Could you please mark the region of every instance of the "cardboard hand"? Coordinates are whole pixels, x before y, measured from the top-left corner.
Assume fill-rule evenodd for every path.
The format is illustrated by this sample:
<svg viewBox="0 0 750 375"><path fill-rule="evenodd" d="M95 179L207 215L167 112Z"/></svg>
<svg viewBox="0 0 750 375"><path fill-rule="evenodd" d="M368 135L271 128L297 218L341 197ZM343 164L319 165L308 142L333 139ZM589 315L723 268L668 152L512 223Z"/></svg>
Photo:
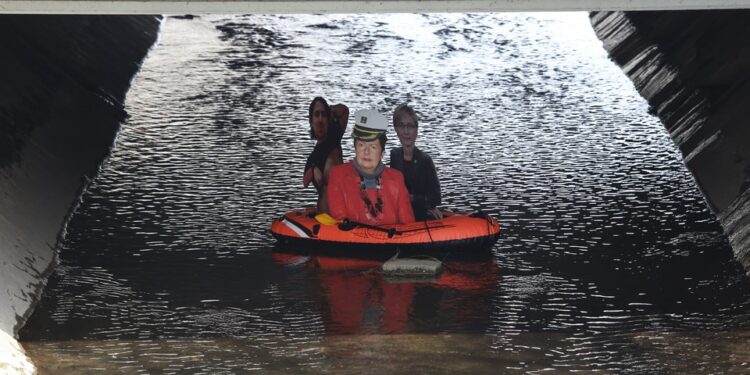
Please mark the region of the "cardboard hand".
<svg viewBox="0 0 750 375"><path fill-rule="evenodd" d="M303 177L303 185L305 188L309 185L313 178L313 169L315 168L310 168L306 170Z"/></svg>
<svg viewBox="0 0 750 375"><path fill-rule="evenodd" d="M303 186L306 187L314 180L315 184L318 186L322 186L323 174L319 167L313 167L306 170L303 179Z"/></svg>

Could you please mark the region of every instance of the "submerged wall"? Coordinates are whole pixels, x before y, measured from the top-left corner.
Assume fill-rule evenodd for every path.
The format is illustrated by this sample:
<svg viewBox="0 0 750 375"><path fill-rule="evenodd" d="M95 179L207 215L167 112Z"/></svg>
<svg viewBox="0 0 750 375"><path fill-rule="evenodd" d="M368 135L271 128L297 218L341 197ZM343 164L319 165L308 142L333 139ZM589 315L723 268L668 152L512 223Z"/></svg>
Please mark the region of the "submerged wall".
<svg viewBox="0 0 750 375"><path fill-rule="evenodd" d="M691 171L710 208L717 216L729 238L737 259L750 271L750 128L748 121L750 114L750 12L746 10L726 11L594 12L590 15L592 25L611 57L631 79L640 93L649 103L654 114L658 116L681 151L687 168Z"/></svg>
<svg viewBox="0 0 750 375"><path fill-rule="evenodd" d="M48 274L56 263L55 244L86 183L93 177L108 154L120 125L126 116L123 106L126 91L150 47L156 40L161 17L147 16L36 16L2 15L0 19L0 141L0 352L0 372L28 372L29 366L18 353L11 336L15 336L40 296Z"/></svg>

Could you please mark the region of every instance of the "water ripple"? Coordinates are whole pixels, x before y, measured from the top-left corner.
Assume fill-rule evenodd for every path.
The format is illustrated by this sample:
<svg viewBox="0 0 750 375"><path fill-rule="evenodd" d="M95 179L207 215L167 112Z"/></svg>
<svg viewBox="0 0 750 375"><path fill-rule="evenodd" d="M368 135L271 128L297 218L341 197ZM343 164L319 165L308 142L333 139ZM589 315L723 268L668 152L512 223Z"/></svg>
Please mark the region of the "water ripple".
<svg viewBox="0 0 750 375"><path fill-rule="evenodd" d="M111 154L70 222L60 261L39 307L21 336L39 367L81 373L101 371L136 373L359 372L381 363L384 373L469 371L473 373L572 371L618 373L747 372L750 286L672 142L623 74L607 59L583 14L489 14L220 16L189 20L167 19L158 47L152 51L126 100L129 114ZM411 102L420 115L420 145L436 162L447 209L484 211L499 217L504 235L486 258L446 262L445 272L433 281L395 283L376 271L377 263L294 256L274 251L268 224L286 210L315 204L315 193L301 187L301 169L313 143L308 137L307 104L317 94L355 110L370 106L388 114L401 102ZM344 159L352 157L350 143L344 142ZM390 130L389 147L399 142Z"/></svg>

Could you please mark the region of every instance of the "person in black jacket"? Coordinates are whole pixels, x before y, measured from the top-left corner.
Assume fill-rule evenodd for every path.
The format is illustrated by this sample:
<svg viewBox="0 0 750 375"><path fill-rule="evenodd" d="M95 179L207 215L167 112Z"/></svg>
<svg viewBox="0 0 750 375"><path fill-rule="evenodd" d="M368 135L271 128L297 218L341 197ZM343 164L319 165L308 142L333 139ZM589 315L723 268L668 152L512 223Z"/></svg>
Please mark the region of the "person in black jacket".
<svg viewBox="0 0 750 375"><path fill-rule="evenodd" d="M394 110L393 119L394 128L402 146L391 150L389 166L402 172L404 176L405 183L410 194L410 198L416 221L420 221L443 218L437 207L441 202L440 186L435 166L430 156L418 149L415 144L418 133L418 119L415 110L406 104L401 104Z"/></svg>

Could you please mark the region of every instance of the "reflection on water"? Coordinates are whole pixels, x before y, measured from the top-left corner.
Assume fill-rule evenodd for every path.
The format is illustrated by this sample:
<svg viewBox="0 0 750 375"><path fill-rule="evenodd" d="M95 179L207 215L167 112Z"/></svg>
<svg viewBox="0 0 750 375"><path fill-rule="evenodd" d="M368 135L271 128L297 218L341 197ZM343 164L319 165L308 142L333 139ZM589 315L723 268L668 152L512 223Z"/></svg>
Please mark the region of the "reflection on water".
<svg viewBox="0 0 750 375"><path fill-rule="evenodd" d="M110 156L73 217L61 249L61 263L20 339L44 373L167 373L308 372L457 373L601 371L605 373L744 373L749 368L750 286L673 145L624 75L607 59L584 14L307 15L214 17L166 21L159 46L151 53L127 98L128 119ZM269 227L271 220L289 209L315 204L314 191L301 189L301 170L312 144L307 135L306 107L317 94L355 109L373 106L388 114L399 102L410 101L421 115L419 144L434 157L443 188L445 208L465 211L482 210L500 218L504 234L485 259L447 258L444 272L433 280L392 280L378 271L379 262L287 254L274 249ZM353 155L345 143L345 160Z"/></svg>
<svg viewBox="0 0 750 375"><path fill-rule="evenodd" d="M443 271L429 278L418 274L413 277L395 277L381 272L382 261L324 256L306 256L277 252L273 252L273 261L288 267L304 267L309 274L308 279L319 287L322 299L321 310L327 335L371 334L384 333L388 334L431 331L436 327L444 327L456 331L471 330L474 325L481 324L488 316L490 307L485 301L490 298L499 280L499 271L491 257L478 261L443 261Z"/></svg>

